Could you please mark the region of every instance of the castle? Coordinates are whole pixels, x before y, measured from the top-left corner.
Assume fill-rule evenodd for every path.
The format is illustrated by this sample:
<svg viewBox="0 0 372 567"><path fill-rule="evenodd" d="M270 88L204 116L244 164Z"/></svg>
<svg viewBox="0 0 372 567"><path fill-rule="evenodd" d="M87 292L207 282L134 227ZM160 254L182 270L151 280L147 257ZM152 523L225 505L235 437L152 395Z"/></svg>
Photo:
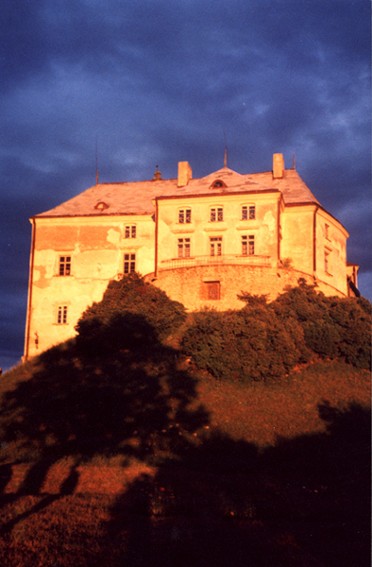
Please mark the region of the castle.
<svg viewBox="0 0 372 567"><path fill-rule="evenodd" d="M204 177L194 180L189 162L179 162L177 179L163 179L157 168L152 180L135 182L99 183L58 206L31 218L32 235L24 359L28 358L75 335L74 327L87 306L101 299L109 281L137 271L191 311L209 306L222 310L242 307L239 293L266 294L272 299L302 278L327 295L348 296L357 292L357 266L347 264L346 247L348 233L341 223L322 207L295 169L285 169L283 154L273 154L272 170L263 173L239 174L226 166Z"/></svg>

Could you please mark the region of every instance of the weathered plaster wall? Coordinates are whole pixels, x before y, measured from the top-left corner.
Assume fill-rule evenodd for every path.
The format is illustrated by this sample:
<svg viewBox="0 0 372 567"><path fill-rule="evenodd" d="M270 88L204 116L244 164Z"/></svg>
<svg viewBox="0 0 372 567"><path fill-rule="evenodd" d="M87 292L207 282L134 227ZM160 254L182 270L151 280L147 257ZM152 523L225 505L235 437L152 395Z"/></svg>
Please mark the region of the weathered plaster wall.
<svg viewBox="0 0 372 567"><path fill-rule="evenodd" d="M150 216L112 217L81 217L64 219L42 218L36 220L35 241L35 249L33 257L31 293L32 304L26 325L26 353L31 356L75 335L74 327L84 310L95 301L100 301L109 281L123 274L124 256L126 252L136 253L136 269L144 274L154 270L154 222ZM59 276L59 259L61 255L71 256L71 275ZM67 323L58 324L57 320L58 306L67 305L68 311ZM125 238L125 225L136 225L136 238Z"/></svg>
<svg viewBox="0 0 372 567"><path fill-rule="evenodd" d="M333 217L315 205L284 207L280 194L276 191L259 194L246 194L212 195L158 200L158 231L156 235L154 218L149 215L108 216L52 218L36 217L35 244L31 260L30 307L26 324L26 357L34 355L75 335L74 327L84 310L95 301L100 301L110 280L120 277L124 271L124 253L133 253L136 257L136 270L162 289L173 299L180 301L190 310L197 310L207 305L220 310L240 308L243 304L236 296L241 292L266 295L272 300L288 286L297 286L299 278L305 278L310 284L316 282L319 290L328 295L347 295L346 276L346 246L347 232ZM255 235L255 255L242 256L241 236ZM191 258L178 259L178 238L191 238ZM210 237L222 236L222 257L210 259ZM59 276L59 259L61 255L71 256L71 275ZM242 205L256 205L256 218L249 220L241 220ZM212 207L223 207L223 222L210 222L210 208ZM192 211L192 223L179 223L178 211L188 208ZM207 287L211 283L218 282L220 299L208 299ZM68 308L67 323L57 323L58 307L62 305ZM136 227L135 238L126 238L127 225ZM156 243L158 256L157 271L155 275ZM287 258L291 260L290 265L281 262ZM327 265L324 259L327 250Z"/></svg>
<svg viewBox="0 0 372 567"><path fill-rule="evenodd" d="M281 259L290 259L292 263L292 267L309 274L313 274L313 222L315 207L313 205L304 207L289 207L284 210L281 215L281 233L282 237L281 244Z"/></svg>

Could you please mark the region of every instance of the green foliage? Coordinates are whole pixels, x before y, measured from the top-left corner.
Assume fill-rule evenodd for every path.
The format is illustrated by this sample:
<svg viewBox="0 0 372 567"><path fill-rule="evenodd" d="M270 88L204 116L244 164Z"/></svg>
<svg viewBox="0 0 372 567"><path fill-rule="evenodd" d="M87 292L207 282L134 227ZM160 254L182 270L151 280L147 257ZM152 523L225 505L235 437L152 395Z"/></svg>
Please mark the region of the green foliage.
<svg viewBox="0 0 372 567"><path fill-rule="evenodd" d="M340 357L348 363L360 368L370 368L371 327L370 304L366 299L326 297L301 280L300 285L279 296L274 302L268 304L265 296L256 296L243 293L240 297L247 305L240 311L230 311L223 313L212 311L203 311L194 315L193 322L183 337L182 346L186 354L190 356L201 369L206 369L217 378L240 379L253 379L276 378L289 372L296 364L307 362L318 357L332 359Z"/></svg>
<svg viewBox="0 0 372 567"><path fill-rule="evenodd" d="M365 298L349 298L327 297L322 292L316 292L313 287L301 282L299 287L294 288L279 296L271 305L276 314L280 316L283 321L291 322L295 319L302 326L306 348L324 358L334 358L341 357L347 362L361 368L370 368L371 324L371 305Z"/></svg>
<svg viewBox="0 0 372 567"><path fill-rule="evenodd" d="M168 298L165 292L146 282L138 274L132 273L118 281L110 282L101 302L95 303L86 310L78 322L76 328L78 334L77 339L78 344L89 344L101 350L107 348L132 348L137 345L144 347L152 343L154 339L163 340L176 330L185 319L185 310L182 304Z"/></svg>
<svg viewBox="0 0 372 567"><path fill-rule="evenodd" d="M182 345L184 352L191 356L199 367L207 370L217 378L244 379L257 379L277 377L286 373L300 359L294 340L279 319L274 316L265 306L253 301L254 307L247 307L240 311L230 311L223 313L212 311L205 311L195 314L193 323L186 332L183 338Z"/></svg>

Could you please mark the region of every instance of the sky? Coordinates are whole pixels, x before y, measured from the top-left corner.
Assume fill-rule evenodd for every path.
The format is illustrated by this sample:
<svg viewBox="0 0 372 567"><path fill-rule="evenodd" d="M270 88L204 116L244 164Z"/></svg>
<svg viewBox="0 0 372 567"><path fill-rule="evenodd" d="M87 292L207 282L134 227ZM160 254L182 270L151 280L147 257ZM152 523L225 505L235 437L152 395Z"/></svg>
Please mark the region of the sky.
<svg viewBox="0 0 372 567"><path fill-rule="evenodd" d="M362 0L1 0L0 35L0 184L3 215L1 220L0 367L8 368L20 359L23 349L31 228L28 218L53 207L94 184L97 158L101 181L123 181L151 179L157 163L164 178L175 178L178 161L190 161L194 177L201 177L222 167L224 146L228 145L229 167L241 173L268 171L272 169L272 153L282 152L289 168L296 159L296 168L322 205L341 222L349 232L348 261L360 265L359 287L363 296L372 299L372 217L370 125L370 1Z"/></svg>

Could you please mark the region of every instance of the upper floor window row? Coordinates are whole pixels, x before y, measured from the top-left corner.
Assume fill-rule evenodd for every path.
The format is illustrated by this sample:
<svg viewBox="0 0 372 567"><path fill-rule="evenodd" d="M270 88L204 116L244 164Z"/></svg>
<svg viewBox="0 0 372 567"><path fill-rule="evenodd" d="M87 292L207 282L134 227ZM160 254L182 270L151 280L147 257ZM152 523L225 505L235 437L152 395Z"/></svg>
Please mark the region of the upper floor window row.
<svg viewBox="0 0 372 567"><path fill-rule="evenodd" d="M256 207L253 203L248 205L241 205L241 220L252 220L256 219ZM222 222L224 219L224 212L223 207L215 206L210 208L209 218L210 222ZM192 212L190 208L183 208L178 210L178 224L188 224L192 222Z"/></svg>

